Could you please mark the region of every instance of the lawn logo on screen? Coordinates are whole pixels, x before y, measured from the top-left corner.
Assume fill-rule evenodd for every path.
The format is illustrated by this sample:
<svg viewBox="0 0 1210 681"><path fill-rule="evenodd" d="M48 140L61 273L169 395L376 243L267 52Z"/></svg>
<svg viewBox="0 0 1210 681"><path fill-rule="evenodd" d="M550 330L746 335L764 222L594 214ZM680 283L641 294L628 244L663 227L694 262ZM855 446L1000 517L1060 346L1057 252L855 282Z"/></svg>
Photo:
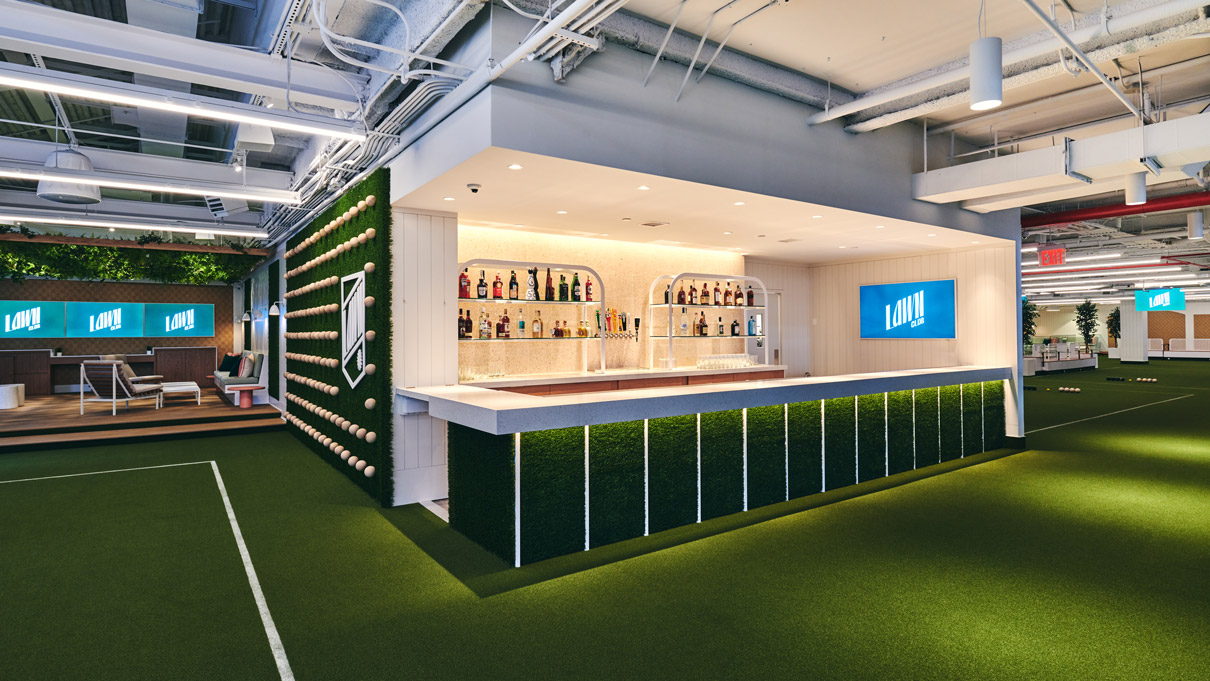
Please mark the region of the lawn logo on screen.
<svg viewBox="0 0 1210 681"><path fill-rule="evenodd" d="M5 314L5 333L24 331L33 331L41 328L41 307L37 307L26 310L20 311L14 314Z"/></svg>
<svg viewBox="0 0 1210 681"><path fill-rule="evenodd" d="M115 331L121 329L122 323L121 312L121 308L116 308L96 315L90 315L89 320L89 329L90 333L102 331Z"/></svg>
<svg viewBox="0 0 1210 681"><path fill-rule="evenodd" d="M1149 308L1163 308L1171 306L1171 295L1170 291L1165 291L1151 296L1150 295L1149 304Z"/></svg>
<svg viewBox="0 0 1210 681"><path fill-rule="evenodd" d="M355 387L365 375L365 353L366 347L365 328L366 306L365 283L365 272L359 272L341 278L341 317L342 371L351 388ZM349 373L352 365L353 373Z"/></svg>
<svg viewBox="0 0 1210 681"><path fill-rule="evenodd" d="M194 328L194 309L190 309L173 314L165 318L165 333L171 332L191 330Z"/></svg>
<svg viewBox="0 0 1210 681"><path fill-rule="evenodd" d="M924 311L924 291L920 290L896 301L893 306L889 304L885 306L886 316L886 330L891 330L908 324L910 329L925 324Z"/></svg>

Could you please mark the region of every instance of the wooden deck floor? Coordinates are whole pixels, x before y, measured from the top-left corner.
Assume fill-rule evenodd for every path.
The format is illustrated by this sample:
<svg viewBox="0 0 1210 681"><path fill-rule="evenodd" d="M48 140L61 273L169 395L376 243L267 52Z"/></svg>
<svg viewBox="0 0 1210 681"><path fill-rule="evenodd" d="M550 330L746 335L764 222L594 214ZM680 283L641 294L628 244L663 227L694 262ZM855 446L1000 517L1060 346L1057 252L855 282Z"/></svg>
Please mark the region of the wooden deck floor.
<svg viewBox="0 0 1210 681"><path fill-rule="evenodd" d="M50 432L68 430L109 429L117 427L149 426L184 420L191 421L224 421L236 418L278 416L279 412L270 405L256 405L248 409L241 409L225 401L212 389L203 389L201 404L197 404L192 394L173 394L165 396L163 408L155 409L153 400L132 401L128 409L124 403L118 403L117 415L111 415L110 403L84 402L84 415L80 414L79 394L28 397L21 408L0 411L0 434L33 431Z"/></svg>

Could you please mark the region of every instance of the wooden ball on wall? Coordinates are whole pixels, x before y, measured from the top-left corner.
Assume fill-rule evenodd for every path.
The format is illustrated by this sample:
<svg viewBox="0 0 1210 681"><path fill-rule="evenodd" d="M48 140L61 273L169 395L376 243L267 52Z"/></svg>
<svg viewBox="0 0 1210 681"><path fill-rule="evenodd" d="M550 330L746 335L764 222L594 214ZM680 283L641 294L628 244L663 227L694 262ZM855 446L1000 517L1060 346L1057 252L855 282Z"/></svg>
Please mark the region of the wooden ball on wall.
<svg viewBox="0 0 1210 681"><path fill-rule="evenodd" d="M374 305L375 299L373 296L367 296L364 300L364 304L366 308L370 308Z"/></svg>
<svg viewBox="0 0 1210 681"><path fill-rule="evenodd" d="M365 199L367 206L374 206L376 202L376 198L374 195L370 195Z"/></svg>
<svg viewBox="0 0 1210 681"><path fill-rule="evenodd" d="M373 477L376 471L375 466L367 466L364 473L367 477Z"/></svg>
<svg viewBox="0 0 1210 681"><path fill-rule="evenodd" d="M375 432L368 432L365 437L365 440L369 443L375 443L377 436Z"/></svg>
<svg viewBox="0 0 1210 681"><path fill-rule="evenodd" d="M374 398L370 398L365 401L365 408L371 410L375 408L376 404L376 400Z"/></svg>
<svg viewBox="0 0 1210 681"><path fill-rule="evenodd" d="M344 217L342 216L337 218L336 217L335 224L336 224L338 228L344 225L346 221Z"/></svg>
<svg viewBox="0 0 1210 681"><path fill-rule="evenodd" d="M364 245L367 241L367 235L363 233L363 234L357 236L357 241L359 245Z"/></svg>
<svg viewBox="0 0 1210 681"><path fill-rule="evenodd" d="M332 396L337 396L339 392L339 387L337 386L330 386L329 390L329 394Z"/></svg>
<svg viewBox="0 0 1210 681"><path fill-rule="evenodd" d="M360 211L364 211L368 205L366 200L362 200L358 201L357 206Z"/></svg>
<svg viewBox="0 0 1210 681"><path fill-rule="evenodd" d="M372 330L367 330L364 335L367 341L374 341L376 337L376 332Z"/></svg>
<svg viewBox="0 0 1210 681"><path fill-rule="evenodd" d="M346 250L346 246L342 243L337 245L336 249L335 249L337 253L342 253Z"/></svg>
<svg viewBox="0 0 1210 681"><path fill-rule="evenodd" d="M347 450L345 450L340 453L340 456L342 460L346 460L350 457L351 453Z"/></svg>
<svg viewBox="0 0 1210 681"><path fill-rule="evenodd" d="M366 273L370 273L374 272L375 268L375 264L372 262L367 262L363 268Z"/></svg>
<svg viewBox="0 0 1210 681"><path fill-rule="evenodd" d="M359 214L361 209L355 205L349 209L348 213L351 217L355 217Z"/></svg>
<svg viewBox="0 0 1210 681"><path fill-rule="evenodd" d="M355 466L358 461L360 461L361 460L357 457L355 456L351 456L347 459L347 463L351 466Z"/></svg>
<svg viewBox="0 0 1210 681"><path fill-rule="evenodd" d="M345 452L346 451L344 447L339 445L337 445L333 451L337 454L339 455Z"/></svg>
<svg viewBox="0 0 1210 681"><path fill-rule="evenodd" d="M364 370L367 375L373 375L376 371L376 364L370 363L365 366Z"/></svg>
<svg viewBox="0 0 1210 681"><path fill-rule="evenodd" d="M359 439L364 439L367 432L366 428L360 427L356 430L355 436Z"/></svg>
<svg viewBox="0 0 1210 681"><path fill-rule="evenodd" d="M368 239L374 239L376 235L376 229L372 228L368 228L365 233Z"/></svg>
<svg viewBox="0 0 1210 681"><path fill-rule="evenodd" d="M364 460L359 460L355 465L356 470L363 471L367 466L367 462Z"/></svg>

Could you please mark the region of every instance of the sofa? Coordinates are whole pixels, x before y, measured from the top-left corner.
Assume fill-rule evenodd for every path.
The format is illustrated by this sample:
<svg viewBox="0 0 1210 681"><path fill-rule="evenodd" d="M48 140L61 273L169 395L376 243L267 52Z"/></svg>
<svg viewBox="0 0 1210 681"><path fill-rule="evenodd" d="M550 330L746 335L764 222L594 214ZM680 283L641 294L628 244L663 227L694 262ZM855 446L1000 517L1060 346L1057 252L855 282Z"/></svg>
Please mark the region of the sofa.
<svg viewBox="0 0 1210 681"><path fill-rule="evenodd" d="M238 371L226 371L216 370L214 376L215 387L222 393L233 403L237 403L239 399L238 394L241 390L233 390L233 386L245 386L254 385L260 388L267 388L267 375L265 357L264 353L254 353L246 350L240 353L241 358L252 356L253 360L253 370L251 375L247 377L241 377L237 375ZM268 398L258 390L252 390L253 403L264 403Z"/></svg>

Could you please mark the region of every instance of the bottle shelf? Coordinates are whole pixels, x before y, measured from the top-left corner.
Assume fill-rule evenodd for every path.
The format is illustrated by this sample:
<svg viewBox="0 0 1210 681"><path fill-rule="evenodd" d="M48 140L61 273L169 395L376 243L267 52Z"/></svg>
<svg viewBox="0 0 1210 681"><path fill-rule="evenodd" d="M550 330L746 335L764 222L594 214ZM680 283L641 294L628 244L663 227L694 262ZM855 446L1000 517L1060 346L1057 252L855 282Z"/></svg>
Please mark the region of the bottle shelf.
<svg viewBox="0 0 1210 681"><path fill-rule="evenodd" d="M581 341L596 340L601 340L600 337L573 337L554 338L548 337L536 338L528 337L506 338L499 338L481 339L477 338L467 339L458 339L459 343L468 342L484 343L491 342L512 342L535 341L560 341L577 340Z"/></svg>
<svg viewBox="0 0 1210 681"><path fill-rule="evenodd" d="M458 298L459 304L502 304L525 305L561 305L588 306L601 305L602 301L561 301L539 300L480 298Z"/></svg>
<svg viewBox="0 0 1210 681"><path fill-rule="evenodd" d="M763 310L763 306L759 305L724 305L702 304L693 304L665 303L663 304L651 304L650 307L655 308L666 308L670 307L675 308L716 309L742 309Z"/></svg>
<svg viewBox="0 0 1210 681"><path fill-rule="evenodd" d="M707 336L685 335L675 335L671 336L663 335L656 335L650 336L650 338L661 339L699 339L722 340L734 340L745 339L764 338L765 334L758 334L756 335L747 335L725 336L713 335Z"/></svg>

